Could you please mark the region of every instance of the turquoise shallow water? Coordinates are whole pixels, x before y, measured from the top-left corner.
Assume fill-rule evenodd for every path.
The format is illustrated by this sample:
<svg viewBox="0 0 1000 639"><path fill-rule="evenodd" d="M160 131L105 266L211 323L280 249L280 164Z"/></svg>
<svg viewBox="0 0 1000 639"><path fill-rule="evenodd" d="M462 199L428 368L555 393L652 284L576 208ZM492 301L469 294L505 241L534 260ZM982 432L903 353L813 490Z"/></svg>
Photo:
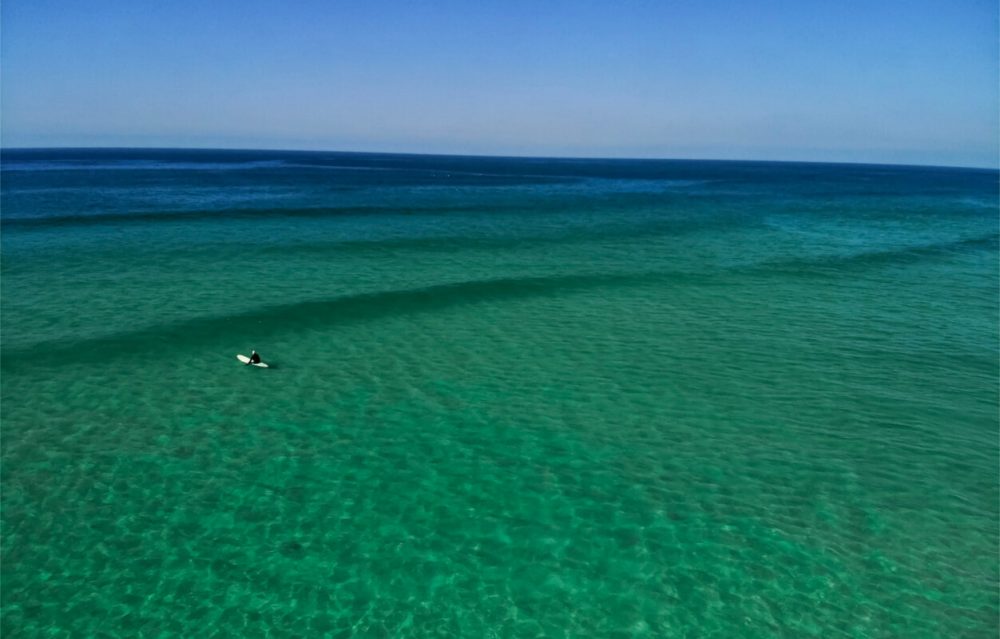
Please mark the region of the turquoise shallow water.
<svg viewBox="0 0 1000 639"><path fill-rule="evenodd" d="M111 151L4 151L2 179L2 629L5 636L661 637L993 637L998 628L998 239L996 171L891 167L738 163L541 160L251 152ZM254 347L274 366L266 371L240 366L233 356Z"/></svg>

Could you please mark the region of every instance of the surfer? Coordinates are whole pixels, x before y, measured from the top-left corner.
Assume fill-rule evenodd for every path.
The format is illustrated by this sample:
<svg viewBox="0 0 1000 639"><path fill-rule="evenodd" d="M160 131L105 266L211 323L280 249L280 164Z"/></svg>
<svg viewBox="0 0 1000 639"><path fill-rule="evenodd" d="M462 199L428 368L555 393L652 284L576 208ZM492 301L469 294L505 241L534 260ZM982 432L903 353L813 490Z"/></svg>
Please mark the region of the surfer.
<svg viewBox="0 0 1000 639"><path fill-rule="evenodd" d="M241 354L237 354L236 358L245 365L253 365L260 368L269 368L268 364L262 362L260 355L253 349L250 356L248 356Z"/></svg>

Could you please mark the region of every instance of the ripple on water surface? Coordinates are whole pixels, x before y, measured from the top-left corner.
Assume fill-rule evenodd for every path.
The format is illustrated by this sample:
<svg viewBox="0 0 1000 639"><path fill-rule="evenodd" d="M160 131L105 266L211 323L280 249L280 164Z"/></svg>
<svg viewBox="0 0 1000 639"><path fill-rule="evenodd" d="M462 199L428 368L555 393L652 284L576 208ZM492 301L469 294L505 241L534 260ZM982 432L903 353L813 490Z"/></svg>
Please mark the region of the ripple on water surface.
<svg viewBox="0 0 1000 639"><path fill-rule="evenodd" d="M4 174L3 294L3 631L5 636L202 636L987 637L997 629L997 223L980 202L995 201L995 184L979 195L978 176L891 168L535 161L338 156L307 170L277 161L232 171L194 170L197 152L164 174L150 168ZM73 197L119 216L80 224ZM232 356L253 347L274 366L266 371L240 366ZM220 207L230 186L245 196L227 218ZM465 163L474 164L457 189L443 179ZM48 210L63 218L8 225L9 215L44 218ZM261 246L253 261L244 260L249 243Z"/></svg>
<svg viewBox="0 0 1000 639"><path fill-rule="evenodd" d="M988 552L990 514L958 500L944 481L953 465L969 464L966 481L990 459L958 459L944 447L921 448L911 415L897 415L898 433L878 403L851 415L822 408L848 402L837 394L877 393L850 382L863 362L842 368L842 384L825 386L825 371L766 370L752 341L743 352L675 321L648 288L615 293L605 290L520 302L482 303L331 329L315 327L274 341L275 370L244 369L228 358L133 360L66 367L60 379L34 379L26 372L4 384L11 397L30 382L33 402L8 401L5 418L34 426L8 442L5 486L7 623L38 632L54 623L83 632L109 623L122 632L197 634L208 625L227 634L356 632L362 635L613 634L664 636L745 629L750 635L827 636L831 629L856 636L927 636L982 627L991 620L990 597L967 586L990 576L977 558ZM628 316L612 312L632 298Z"/></svg>

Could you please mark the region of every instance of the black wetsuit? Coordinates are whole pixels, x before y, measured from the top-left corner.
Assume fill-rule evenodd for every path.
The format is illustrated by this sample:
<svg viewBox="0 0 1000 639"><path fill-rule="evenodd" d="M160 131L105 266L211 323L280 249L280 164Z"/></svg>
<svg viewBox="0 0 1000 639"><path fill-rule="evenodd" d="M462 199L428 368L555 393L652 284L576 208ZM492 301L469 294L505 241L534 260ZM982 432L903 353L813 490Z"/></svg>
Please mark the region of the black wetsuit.
<svg viewBox="0 0 1000 639"><path fill-rule="evenodd" d="M261 359L259 355L255 352L253 352L250 357L250 363L252 364L256 364L261 362Z"/></svg>

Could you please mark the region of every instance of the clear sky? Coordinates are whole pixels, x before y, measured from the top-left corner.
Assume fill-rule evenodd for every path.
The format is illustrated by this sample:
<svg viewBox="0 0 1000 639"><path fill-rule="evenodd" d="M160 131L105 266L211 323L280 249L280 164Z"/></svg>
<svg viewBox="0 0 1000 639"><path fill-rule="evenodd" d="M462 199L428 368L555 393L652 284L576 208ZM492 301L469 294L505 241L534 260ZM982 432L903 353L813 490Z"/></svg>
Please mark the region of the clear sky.
<svg viewBox="0 0 1000 639"><path fill-rule="evenodd" d="M590 2L586 0L325 1L319 0L3 0L0 45L2 146L137 146L311 149L475 154L846 161L985 166L998 165L998 0L668 0Z"/></svg>

